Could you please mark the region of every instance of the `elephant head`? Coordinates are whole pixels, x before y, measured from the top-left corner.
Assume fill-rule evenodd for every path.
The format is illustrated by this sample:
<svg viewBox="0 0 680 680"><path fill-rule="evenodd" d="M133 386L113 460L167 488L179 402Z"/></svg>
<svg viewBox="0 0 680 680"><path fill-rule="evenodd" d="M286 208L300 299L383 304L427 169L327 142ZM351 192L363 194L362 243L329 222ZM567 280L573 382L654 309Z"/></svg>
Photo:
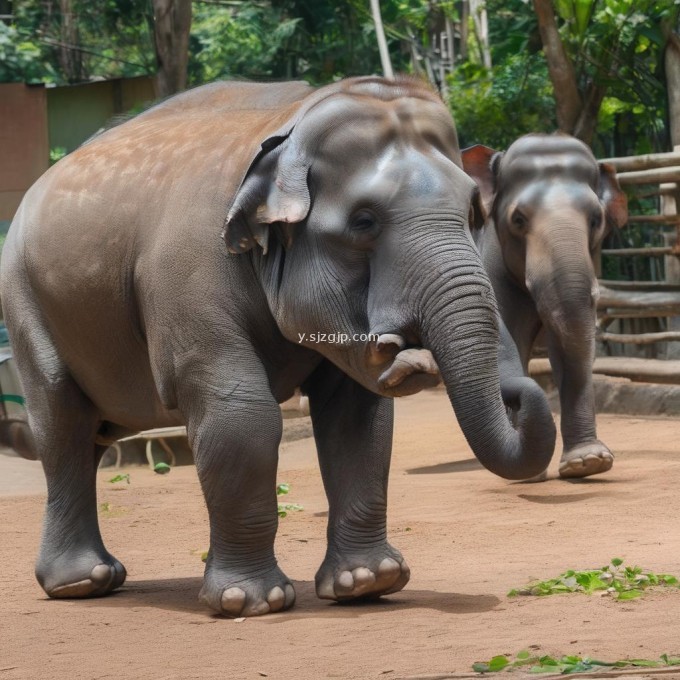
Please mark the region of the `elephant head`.
<svg viewBox="0 0 680 680"><path fill-rule="evenodd" d="M530 380L510 387L525 413L516 430L508 421L499 386L497 309L493 291L470 235L469 222L474 215L476 186L463 172L456 132L447 109L436 94L416 80L360 78L323 88L303 102L289 122L278 132L262 141L227 215L224 237L230 252L250 259L263 284L274 317L285 338L318 351L368 389L385 396L402 396L435 384L442 377L461 426L478 459L491 471L508 478L525 478L544 470L554 446L552 419L542 394Z"/></svg>
<svg viewBox="0 0 680 680"><path fill-rule="evenodd" d="M589 148L582 142L568 135L558 133L553 135L533 134L520 138L503 153L478 145L463 151L464 170L478 183L484 208L488 215L488 227L496 229L506 270L517 285L530 293L549 334L566 350L582 347L590 348L594 344L595 315L598 287L592 257L606 235L614 228L622 227L627 221L627 200L619 185L612 165L597 162Z"/></svg>

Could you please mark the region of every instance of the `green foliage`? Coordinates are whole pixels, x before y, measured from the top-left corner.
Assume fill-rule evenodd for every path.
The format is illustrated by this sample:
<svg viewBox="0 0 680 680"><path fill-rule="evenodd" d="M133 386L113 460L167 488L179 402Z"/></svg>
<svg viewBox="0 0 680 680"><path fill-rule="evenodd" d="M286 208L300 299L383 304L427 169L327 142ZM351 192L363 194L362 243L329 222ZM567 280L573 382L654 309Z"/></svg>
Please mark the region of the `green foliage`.
<svg viewBox="0 0 680 680"><path fill-rule="evenodd" d="M155 464L153 469L155 473L163 475L167 474L171 471L171 467L168 464L161 462Z"/></svg>
<svg viewBox="0 0 680 680"><path fill-rule="evenodd" d="M506 149L517 137L530 132L547 132L555 130L554 105L551 86L547 73L547 68L540 55L519 54L508 57L505 61L495 66L490 74L482 68L471 64L459 68L450 82L449 102L463 147L479 142L498 149Z"/></svg>
<svg viewBox="0 0 680 680"><path fill-rule="evenodd" d="M662 2L655 0L554 0L562 40L575 68L578 87L585 101L592 95L599 98L598 88L604 88L605 98L600 108L593 147L598 155L612 156L668 150L668 135L665 122L667 104L662 61L665 39L662 33L662 22L666 20L676 26L680 4L674 1ZM525 57L536 55L545 64L537 21L530 2L522 0L487 0L490 41L494 70L516 55ZM551 111L548 123L555 129L555 114ZM549 79L544 69L541 78Z"/></svg>
<svg viewBox="0 0 680 680"><path fill-rule="evenodd" d="M222 78L273 79L304 79L313 84L323 84L347 76L382 72L368 0L214 0L194 3L189 50L189 80L192 86ZM680 3L674 0L554 0L561 35L576 70L578 85L585 99L599 87L605 87L594 145L597 154L611 156L668 149L666 93L663 68L663 23L677 28ZM71 22L65 22L61 0L24 0L15 3L13 24L0 23L0 81L65 83L88 79L153 74L156 68L152 27L152 7L149 0L67 0ZM534 11L529 0L486 0L493 69L482 68L472 18L468 26L469 42L466 58L457 53L455 73L450 78L450 104L464 145L478 142L502 148L526 132L555 130L555 105ZM397 72L421 72L423 61L412 62L413 54L432 57L432 35L442 29L443 16L458 21L458 3L453 0L381 0L381 11L393 65Z"/></svg>
<svg viewBox="0 0 680 680"><path fill-rule="evenodd" d="M145 75L155 71L155 58L151 29L152 24L151 3L146 0L101 0L95 3L84 0L71 0L68 15L72 21L68 23L64 21L65 14L59 0L25 0L14 3L14 22L9 27L0 21L0 81L65 83L87 80L95 76L104 78Z"/></svg>
<svg viewBox="0 0 680 680"><path fill-rule="evenodd" d="M54 164L63 158L67 153L67 149L61 146L57 146L50 149L49 156L50 165Z"/></svg>
<svg viewBox="0 0 680 680"><path fill-rule="evenodd" d="M0 21L0 82L24 82L28 83L49 82L59 79L57 72L51 63L46 58L39 43L25 34L19 32L16 27L7 25Z"/></svg>
<svg viewBox="0 0 680 680"><path fill-rule="evenodd" d="M489 662L475 662L472 666L473 671L480 673L487 673L503 671L511 671L521 667L531 673L553 673L570 674L591 672L608 668L633 668L637 667L650 668L676 666L680 665L680 658L662 654L658 660L638 659L627 659L610 662L572 655L567 655L556 658L548 655L538 656L533 656L525 650L520 652L512 659L504 655L495 656Z"/></svg>
<svg viewBox="0 0 680 680"><path fill-rule="evenodd" d="M513 589L508 594L509 598L519 595L545 596L557 594L577 592L589 594L599 591L605 591L620 600L628 600L636 598L642 595L644 590L652 586L661 586L678 587L679 582L676 577L666 574L656 574L636 566L631 567L625 566L620 558L613 558L610 564L601 568L581 571L571 570L567 571L556 578L533 582L521 589Z"/></svg>
<svg viewBox="0 0 680 680"><path fill-rule="evenodd" d="M113 484L121 482L127 482L127 484L130 484L130 474L126 473L127 474L119 474L108 480L109 482Z"/></svg>
<svg viewBox="0 0 680 680"><path fill-rule="evenodd" d="M382 72L369 5L365 0L351 0L341 3L330 0L272 0L268 2L245 0L227 4L194 3L190 50L189 76L192 83L197 84L220 78L239 77L254 79L302 78L313 84L322 84L344 77ZM404 41L415 40L427 46L429 39L429 26L433 4L428 0L383 0L380 5L395 71L410 71L410 53L403 49ZM455 14L453 1L448 0L437 5L439 11Z"/></svg>
<svg viewBox="0 0 680 680"><path fill-rule="evenodd" d="M566 48L573 62L579 87L585 100L597 86L605 89L607 98L603 101L598 120L599 150L605 154L645 153L666 148L665 116L666 98L662 68L665 39L662 33L662 22L674 16L677 21L678 3L661 3L653 0L556 0L555 7L562 21L561 34ZM621 149L609 148L606 141L615 136L627 146Z"/></svg>
<svg viewBox="0 0 680 680"><path fill-rule="evenodd" d="M190 53L189 76L192 83L200 83L237 76L252 78L273 78L278 67L275 59L285 47L300 22L299 18L288 19L282 10L265 4L246 2L237 8L199 3L193 4L193 14Z"/></svg>
<svg viewBox="0 0 680 680"><path fill-rule="evenodd" d="M278 503L278 516L282 518L287 516L288 512L295 511L301 511L305 508L298 504L284 504ZM281 483L277 485L276 492L278 496L283 495L287 495L290 489L288 483Z"/></svg>
<svg viewBox="0 0 680 680"><path fill-rule="evenodd" d="M109 502L104 502L99 505L99 513L102 518L111 518L120 517L126 514L128 508L117 506L115 506Z"/></svg>

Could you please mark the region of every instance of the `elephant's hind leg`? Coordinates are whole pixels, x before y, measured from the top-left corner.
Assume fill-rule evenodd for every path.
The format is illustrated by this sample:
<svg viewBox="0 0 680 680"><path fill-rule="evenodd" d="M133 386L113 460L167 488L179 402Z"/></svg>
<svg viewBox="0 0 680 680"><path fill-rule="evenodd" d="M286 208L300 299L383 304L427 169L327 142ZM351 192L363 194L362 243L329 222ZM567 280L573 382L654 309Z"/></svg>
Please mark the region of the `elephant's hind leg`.
<svg viewBox="0 0 680 680"><path fill-rule="evenodd" d="M24 326L12 337L26 395L31 427L37 455L42 463L46 477L48 494L39 556L36 567L36 578L49 597L60 598L102 596L123 584L126 574L124 567L104 547L98 524L95 483L97 466L104 449L95 445L95 437L99 422L98 412L75 382L62 362L47 333L36 324L23 336Z"/></svg>
<svg viewBox="0 0 680 680"><path fill-rule="evenodd" d="M410 579L410 571L401 553L388 543L386 532L387 481L391 454L393 418L393 400L372 394L328 362L324 362L304 385L310 399L310 407L322 474L329 503L328 544L325 558L316 575L316 591L319 598L343 601L364 598L374 598L401 590Z"/></svg>

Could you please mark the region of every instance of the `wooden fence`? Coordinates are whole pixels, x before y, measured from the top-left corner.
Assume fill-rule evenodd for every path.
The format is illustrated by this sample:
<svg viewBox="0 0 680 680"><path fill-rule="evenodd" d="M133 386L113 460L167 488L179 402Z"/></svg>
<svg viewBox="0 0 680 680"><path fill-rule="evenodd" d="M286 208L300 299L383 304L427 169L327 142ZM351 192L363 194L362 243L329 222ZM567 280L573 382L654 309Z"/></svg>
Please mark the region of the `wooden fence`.
<svg viewBox="0 0 680 680"><path fill-rule="evenodd" d="M639 348L627 352L639 354L643 346L647 346L647 357L675 358L680 355L678 350L680 339L680 216L677 211L680 206L680 151L629 157L603 159L615 167L620 185L628 192L632 207L646 199L656 202L656 211L648 215L649 209L636 213L632 210L623 234L635 224L643 227L656 243L604 249L600 253L605 258L624 258L629 262L635 258L652 258L660 264L663 257L663 266L647 269L663 276L652 281L632 280L600 280L600 298L598 304L598 338L607 354L615 353L612 345L618 343Z"/></svg>

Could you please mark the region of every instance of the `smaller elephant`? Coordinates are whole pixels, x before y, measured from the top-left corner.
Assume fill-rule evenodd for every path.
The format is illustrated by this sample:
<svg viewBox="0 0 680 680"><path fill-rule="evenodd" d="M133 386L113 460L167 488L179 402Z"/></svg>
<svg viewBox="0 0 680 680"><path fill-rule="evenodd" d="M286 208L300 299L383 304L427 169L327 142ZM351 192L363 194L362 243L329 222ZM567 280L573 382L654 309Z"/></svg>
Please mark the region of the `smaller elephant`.
<svg viewBox="0 0 680 680"><path fill-rule="evenodd" d="M486 220L474 235L497 298L502 319L509 331L502 336L505 344L514 342L517 347L503 347L501 371L526 376L533 346L540 331L544 329L550 361L560 397L563 450L559 471L560 477L583 477L604 472L612 467L613 455L607 446L597 438L592 373L595 347L596 303L599 292L592 256L612 228L621 228L628 220L627 200L610 165L597 162L589 148L582 142L566 134L528 134L514 142L504 154L478 144L462 152L465 170L477 182Z"/></svg>

